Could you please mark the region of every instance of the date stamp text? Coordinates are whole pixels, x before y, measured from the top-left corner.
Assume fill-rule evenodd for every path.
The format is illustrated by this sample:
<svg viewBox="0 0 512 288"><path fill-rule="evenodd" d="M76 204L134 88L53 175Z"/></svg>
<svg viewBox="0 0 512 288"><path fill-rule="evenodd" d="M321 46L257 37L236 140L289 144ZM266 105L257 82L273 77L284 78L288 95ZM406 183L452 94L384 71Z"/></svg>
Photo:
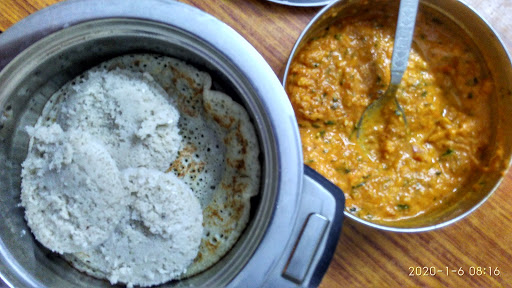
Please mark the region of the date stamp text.
<svg viewBox="0 0 512 288"><path fill-rule="evenodd" d="M444 275L447 276L453 275L460 276L484 276L499 277L501 274L500 268L491 266L479 266L457 267L446 267L424 266L409 266L409 277L422 276L440 276Z"/></svg>

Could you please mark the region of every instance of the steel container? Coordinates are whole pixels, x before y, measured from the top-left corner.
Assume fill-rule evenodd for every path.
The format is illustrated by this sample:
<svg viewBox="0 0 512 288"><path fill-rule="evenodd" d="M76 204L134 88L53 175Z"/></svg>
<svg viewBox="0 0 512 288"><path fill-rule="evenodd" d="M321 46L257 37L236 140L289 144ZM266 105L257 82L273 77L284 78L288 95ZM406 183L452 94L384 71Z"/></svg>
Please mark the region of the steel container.
<svg viewBox="0 0 512 288"><path fill-rule="evenodd" d="M463 187L460 196L441 208L411 219L385 224L369 222L354 215L348 211L344 212L346 217L360 224L388 231L405 232L416 232L427 231L446 226L463 218L475 210L487 200L498 187L510 165L512 150L512 126L506 124L512 111L512 68L511 59L503 43L496 32L489 23L463 1L455 0L421 0L418 9L436 17L451 29L457 31L458 35L475 44L476 52L487 65L489 72L494 80L495 88L491 103L491 124L492 130L490 142L490 148L486 155L489 160L496 156L501 157L500 169L494 170L476 175L471 183ZM332 3L322 9L309 23L299 37L290 54L283 78L283 85L285 86L290 66L295 56L302 47L306 43L320 31L342 18L352 16L373 9L383 9L385 5L393 5L394 9L398 10L399 0L341 0ZM474 183L482 183L481 187L476 193L466 193Z"/></svg>
<svg viewBox="0 0 512 288"><path fill-rule="evenodd" d="M58 255L51 252L35 241L24 219L24 209L20 205L20 165L26 157L29 138L23 127L34 124L49 97L66 82L103 61L127 53L156 53L180 59L210 73L213 79L213 88L227 93L246 108L255 127L260 144L262 173L260 194L252 202L250 222L235 246L221 260L208 270L190 278L161 285L161 287L274 287L317 286L326 271L337 244L343 219L344 199L340 190L313 171L304 166L298 129L292 108L276 75L258 52L235 31L210 15L183 3L160 0L73 0L60 3L35 13L21 21L0 35L0 112L0 214L0 277L11 287L109 287L110 283L83 274L73 268Z"/></svg>

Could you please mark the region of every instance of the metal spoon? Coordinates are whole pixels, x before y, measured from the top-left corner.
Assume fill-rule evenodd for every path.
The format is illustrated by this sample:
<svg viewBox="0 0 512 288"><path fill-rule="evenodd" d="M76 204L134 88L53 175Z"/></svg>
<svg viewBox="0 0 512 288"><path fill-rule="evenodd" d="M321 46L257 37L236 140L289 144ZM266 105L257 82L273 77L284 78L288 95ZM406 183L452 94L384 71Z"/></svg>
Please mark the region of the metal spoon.
<svg viewBox="0 0 512 288"><path fill-rule="evenodd" d="M368 135L368 130L372 130L381 123L385 123L386 119L383 115L383 109L393 101L396 106L396 113L401 115L405 126L407 129L407 123L406 116L396 97L396 93L403 76L405 69L406 71L412 41L416 18L419 0L401 0L399 9L397 25L395 36L391 65L391 81L385 93L369 105L365 110L359 120L357 126L357 141L364 147L365 139Z"/></svg>

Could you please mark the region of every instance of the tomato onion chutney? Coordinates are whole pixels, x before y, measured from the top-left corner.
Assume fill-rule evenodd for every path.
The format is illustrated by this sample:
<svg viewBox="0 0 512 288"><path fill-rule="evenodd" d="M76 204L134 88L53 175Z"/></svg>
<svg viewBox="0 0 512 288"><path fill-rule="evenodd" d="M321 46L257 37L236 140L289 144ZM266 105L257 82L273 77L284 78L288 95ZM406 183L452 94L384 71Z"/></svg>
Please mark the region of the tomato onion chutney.
<svg viewBox="0 0 512 288"><path fill-rule="evenodd" d="M501 169L503 151L497 146L490 157L492 133L491 99L495 89L491 73L474 44L448 25L446 20L420 9L417 20L408 66L397 93L397 98L407 117L407 130L398 110L386 115L386 124L374 127L368 140L373 147L369 151L363 150L356 139L357 123L366 107L386 91L390 78L390 66L397 15L397 11L388 8L365 10L361 13L338 19L314 33L295 55L289 67L285 86L299 124L305 164L313 168L342 189L345 193L347 210L359 218L378 223L393 223L422 215L454 202L455 198L479 189L478 175L484 171Z"/></svg>

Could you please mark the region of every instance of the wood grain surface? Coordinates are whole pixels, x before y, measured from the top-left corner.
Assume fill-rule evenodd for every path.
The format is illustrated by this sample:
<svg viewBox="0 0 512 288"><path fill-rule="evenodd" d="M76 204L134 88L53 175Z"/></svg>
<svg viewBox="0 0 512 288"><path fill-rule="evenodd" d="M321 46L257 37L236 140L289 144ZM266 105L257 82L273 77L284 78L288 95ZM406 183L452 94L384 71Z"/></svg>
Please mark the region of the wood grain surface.
<svg viewBox="0 0 512 288"><path fill-rule="evenodd" d="M512 193L512 171L509 171L500 187L486 203L466 218L450 226L434 231L412 234L403 234L384 232L361 226L349 220L346 221L332 262L322 282L320 287L512 287ZM290 51L300 33L320 8L299 8L284 6L261 0L223 0L215 1L193 0L181 0L211 14L229 25L247 39L263 56L281 80ZM508 0L483 1L475 0L466 0L492 24L504 40L508 49L512 52L512 1ZM59 0L0 0L0 30L4 30L23 18L36 11L54 3ZM433 267L444 272L437 272L435 276L410 276L411 269ZM470 275L473 266L487 268L486 275ZM499 271L499 275L489 275L489 266L494 272Z"/></svg>

